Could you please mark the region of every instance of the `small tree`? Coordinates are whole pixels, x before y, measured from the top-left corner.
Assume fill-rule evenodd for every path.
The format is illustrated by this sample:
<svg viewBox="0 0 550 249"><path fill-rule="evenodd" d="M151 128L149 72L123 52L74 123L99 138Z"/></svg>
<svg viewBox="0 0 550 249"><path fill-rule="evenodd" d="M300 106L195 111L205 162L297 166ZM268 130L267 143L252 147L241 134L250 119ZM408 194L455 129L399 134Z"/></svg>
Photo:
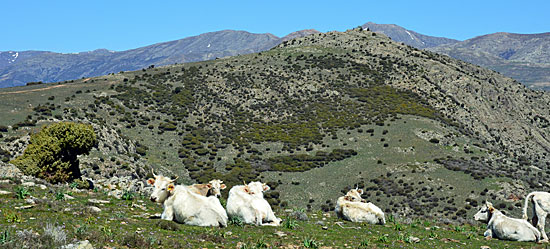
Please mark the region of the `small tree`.
<svg viewBox="0 0 550 249"><path fill-rule="evenodd" d="M81 124L69 122L60 122L45 127L39 132L31 136L30 142L23 154L12 161L24 174L30 175L44 179L52 183L65 182L75 179L80 178L79 162L77 156L81 154L87 154L97 142L95 134L92 125Z"/></svg>

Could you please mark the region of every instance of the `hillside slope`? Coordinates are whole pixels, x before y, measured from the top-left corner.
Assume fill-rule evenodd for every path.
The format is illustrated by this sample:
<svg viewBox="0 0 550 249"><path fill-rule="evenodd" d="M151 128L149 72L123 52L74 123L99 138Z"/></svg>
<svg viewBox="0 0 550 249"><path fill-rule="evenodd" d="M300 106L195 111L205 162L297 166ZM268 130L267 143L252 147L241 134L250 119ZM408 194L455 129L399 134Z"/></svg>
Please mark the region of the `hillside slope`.
<svg viewBox="0 0 550 249"><path fill-rule="evenodd" d="M219 177L230 186L253 180L268 181L274 191L265 194L274 206L330 210L341 192L356 186L367 189L365 197L381 206L385 212L397 215L448 218L462 222L468 220L482 200L489 198L512 212L518 212L521 198L528 190L548 188L550 140L550 96L546 93L529 90L516 81L489 70L448 57L395 42L383 35L360 29L316 34L284 42L268 51L208 61L158 67L61 83L0 90L0 96L7 104L0 106L0 125L12 125L0 144L4 150L13 152L7 160L20 152L30 132L46 123L65 120L93 123L100 141L97 149L82 159L83 174L97 181L115 176L141 181L146 178L150 167L164 174L179 174L182 183L204 182Z"/></svg>

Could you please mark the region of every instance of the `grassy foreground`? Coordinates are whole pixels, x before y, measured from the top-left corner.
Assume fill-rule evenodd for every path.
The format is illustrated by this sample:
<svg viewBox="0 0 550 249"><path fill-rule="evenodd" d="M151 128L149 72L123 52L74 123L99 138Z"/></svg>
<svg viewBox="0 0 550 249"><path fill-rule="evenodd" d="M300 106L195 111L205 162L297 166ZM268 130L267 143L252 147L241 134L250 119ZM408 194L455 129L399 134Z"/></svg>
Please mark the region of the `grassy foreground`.
<svg viewBox="0 0 550 249"><path fill-rule="evenodd" d="M12 192L0 194L0 248L56 248L69 243L88 239L95 248L479 248L486 245L492 248L543 248L547 245L493 240L485 240L482 235L484 228L483 224L457 226L441 224L430 220L397 220L390 216L386 225L369 225L353 223L337 219L333 213L315 212L307 212L308 220L297 220L296 212L301 214L304 210L275 210L276 214L284 220L282 227L258 227L240 224L238 220L233 220L227 228L195 227L161 220L157 218L163 207L149 201L146 196L140 196L126 192L121 201L106 195L102 190L81 191L66 185L40 186L31 186L12 179L0 180L0 190ZM109 203L92 203L94 198Z"/></svg>

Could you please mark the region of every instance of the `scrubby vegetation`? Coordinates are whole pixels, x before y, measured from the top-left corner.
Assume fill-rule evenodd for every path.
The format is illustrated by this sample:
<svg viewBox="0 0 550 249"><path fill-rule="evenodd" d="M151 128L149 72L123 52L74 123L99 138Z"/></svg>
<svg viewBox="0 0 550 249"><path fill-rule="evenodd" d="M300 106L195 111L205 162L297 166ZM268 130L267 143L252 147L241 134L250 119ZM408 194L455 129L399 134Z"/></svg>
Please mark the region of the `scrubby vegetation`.
<svg viewBox="0 0 550 249"><path fill-rule="evenodd" d="M446 57L397 44L382 36L366 31L319 34L286 42L266 52L188 64L145 68L139 71L114 73L104 76L61 83L36 85L14 92L0 88L1 97L11 98L0 109L4 118L0 120L0 160L13 160L28 144L27 137L49 123L63 121L94 124L98 145L81 159L82 173L96 181L109 177L134 180L146 178L152 168L163 174L180 176L179 183L204 183L216 177L230 186L254 180L268 181L275 191L265 195L272 205L288 208L302 208L309 211L331 210L340 191L359 185L368 190L366 196L389 213L425 218L432 214L456 222L466 222L474 211L475 199L488 197L506 205L507 210L517 213L517 193L543 188L550 173L547 155L541 149L548 125L546 97L526 90L493 73ZM516 111L517 99L530 104L526 112ZM512 130L531 133L521 139L512 136ZM56 181L64 181L78 175L75 169L71 176L55 176ZM499 112L499 106L505 106L506 113ZM526 122L518 121L517 117L526 117ZM502 122L511 124L504 130ZM128 191L124 198L133 199Z"/></svg>
<svg viewBox="0 0 550 249"><path fill-rule="evenodd" d="M22 155L11 161L15 165L25 174L37 177L42 178L52 183L67 182L80 177L79 163L77 157L79 155L88 153L96 143L96 136L91 125L80 124L68 122L61 122L44 127L41 131L31 136L30 143Z"/></svg>

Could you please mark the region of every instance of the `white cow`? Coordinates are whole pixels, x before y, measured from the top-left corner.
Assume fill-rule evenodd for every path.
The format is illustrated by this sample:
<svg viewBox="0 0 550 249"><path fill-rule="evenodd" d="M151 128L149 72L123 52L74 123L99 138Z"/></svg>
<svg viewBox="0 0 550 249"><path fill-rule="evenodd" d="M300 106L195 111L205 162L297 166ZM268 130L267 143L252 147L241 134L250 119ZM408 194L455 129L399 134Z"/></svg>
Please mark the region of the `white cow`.
<svg viewBox="0 0 550 249"><path fill-rule="evenodd" d="M536 226L539 230L542 236L543 240L540 242L548 242L549 240L545 232L545 221L546 217L550 211L550 193L546 192L533 192L528 194L525 200L523 211L523 219L527 220L528 216L527 215L527 210L530 199L532 202L533 208L533 212L532 225Z"/></svg>
<svg viewBox="0 0 550 249"><path fill-rule="evenodd" d="M221 180L215 179L208 182L210 183L204 184L194 184L189 186L189 189L194 192L203 196L214 196L218 198L221 196L221 190L225 189L226 185Z"/></svg>
<svg viewBox="0 0 550 249"><path fill-rule="evenodd" d="M507 217L498 210L494 208L492 204L486 201L480 210L475 214L474 219L477 220L487 222L487 229L484 233L485 238L490 238L494 237L500 239L518 241L534 241L538 242L540 240L541 234L537 229L524 219L519 219Z"/></svg>
<svg viewBox="0 0 550 249"><path fill-rule="evenodd" d="M164 208L161 218L165 220L174 220L178 222L190 225L203 226L219 226L226 227L228 218L225 211L217 198L213 196L207 197L196 194L185 186L180 185L174 186L173 182L170 178L153 174L156 178L148 180L148 183L154 186L153 192L150 197L151 201L163 204Z"/></svg>
<svg viewBox="0 0 550 249"><path fill-rule="evenodd" d="M361 189L355 188L357 189L352 189L347 192L346 195L342 196L338 198L336 203L335 210L336 213L339 218L344 218L343 215L341 207L346 202L360 202L364 201L361 196L363 194L363 190Z"/></svg>
<svg viewBox="0 0 550 249"><path fill-rule="evenodd" d="M365 222L371 224L385 224L385 216L383 211L375 205L361 198L361 194L363 193L363 189L352 189L344 196L338 198L336 206L335 211L339 217L354 222Z"/></svg>
<svg viewBox="0 0 550 249"><path fill-rule="evenodd" d="M263 192L269 190L269 186L260 182L251 182L246 185L239 185L233 186L229 192L229 195L227 201L227 212L230 217L238 217L242 219L244 223L267 226L279 226L281 222L281 219L276 217L269 204L263 197Z"/></svg>

